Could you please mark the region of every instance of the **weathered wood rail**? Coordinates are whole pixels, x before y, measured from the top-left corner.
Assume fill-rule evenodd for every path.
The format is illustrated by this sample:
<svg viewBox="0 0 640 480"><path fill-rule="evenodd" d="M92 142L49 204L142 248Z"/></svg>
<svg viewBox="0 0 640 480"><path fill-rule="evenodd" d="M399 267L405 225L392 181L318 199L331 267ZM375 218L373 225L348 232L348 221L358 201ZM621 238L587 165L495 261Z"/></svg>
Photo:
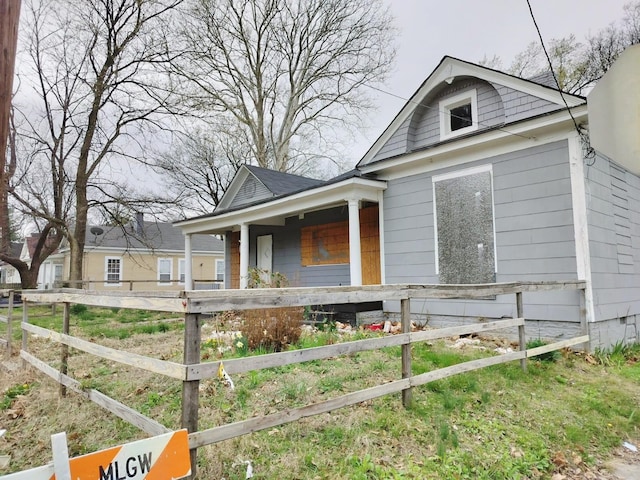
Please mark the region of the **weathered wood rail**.
<svg viewBox="0 0 640 480"><path fill-rule="evenodd" d="M165 426L96 390L83 388L79 382L67 375L67 363L70 347L98 357L183 381L181 426L188 429L194 476L197 448L206 445L287 423L393 393L401 392L404 406L412 402L412 388L443 378L493 365L519 360L525 371L527 358L562 348L589 344L584 306L584 281L562 282L522 282L476 285L385 285L373 286L167 292L90 292L82 290L26 291L22 292L23 308L21 359L59 382L62 396L68 387L152 436L169 431ZM201 362L200 353L202 316L207 313L229 310L244 310L274 307L365 302L383 300L400 300L402 330L400 334L246 358L224 360L225 371L232 374L322 359L393 346L402 347L400 379L312 404L204 430L198 431L199 387L201 381L217 376L219 361ZM183 363L170 362L122 351L77 338L69 334L69 305L78 303L93 306L140 309L184 314ZM470 361L418 375L411 374L411 347L413 343L460 335L507 329L518 328L520 351ZM579 310L582 336L527 350L522 293L553 290L579 290L581 299ZM410 299L482 298L497 295L515 295L516 318L430 330L411 332ZM62 332L56 332L29 324L28 306L31 302L64 304ZM28 351L28 338L31 333L61 344L60 369L55 369Z"/></svg>

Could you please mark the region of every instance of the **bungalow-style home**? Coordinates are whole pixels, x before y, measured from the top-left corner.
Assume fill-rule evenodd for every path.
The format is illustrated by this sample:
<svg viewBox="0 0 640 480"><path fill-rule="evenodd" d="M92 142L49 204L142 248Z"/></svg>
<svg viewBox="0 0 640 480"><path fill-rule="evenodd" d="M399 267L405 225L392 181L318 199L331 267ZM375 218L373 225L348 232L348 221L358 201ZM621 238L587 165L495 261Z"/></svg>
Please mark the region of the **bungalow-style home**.
<svg viewBox="0 0 640 480"><path fill-rule="evenodd" d="M114 226L96 225L88 227L85 241L82 288L94 290L185 290L185 261L184 238L179 230L169 223L145 221L142 214L138 214L133 222L125 226ZM195 289L206 289L221 288L224 282L224 241L210 235L194 235L190 255L193 267L192 283ZM55 285L59 286L69 278L70 262L70 254L68 245L63 243L56 257L62 266L63 276ZM72 287L80 286L67 284Z"/></svg>
<svg viewBox="0 0 640 480"><path fill-rule="evenodd" d="M241 168L214 213L177 222L189 243L193 234L225 234L227 288L245 288L250 265L282 273L296 286L383 284L456 284L556 280L584 280L587 286L585 306L592 348L609 346L621 341L640 341L640 84L640 45L627 50L587 98L562 92L549 83L549 74L528 80L451 57L444 57L351 172L324 182L247 166ZM524 316L541 338L569 338L580 333L578 292L562 291L526 295ZM438 325L516 316L513 298L500 296L485 299L411 301L413 317ZM398 315L399 304L385 301L385 315Z"/></svg>

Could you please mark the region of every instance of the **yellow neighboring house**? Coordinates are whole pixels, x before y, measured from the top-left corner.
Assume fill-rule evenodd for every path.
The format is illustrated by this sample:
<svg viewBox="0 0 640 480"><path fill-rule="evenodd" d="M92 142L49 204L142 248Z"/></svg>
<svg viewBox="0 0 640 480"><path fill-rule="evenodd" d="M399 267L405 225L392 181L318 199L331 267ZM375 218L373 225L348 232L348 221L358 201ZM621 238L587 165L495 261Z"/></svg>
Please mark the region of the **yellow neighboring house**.
<svg viewBox="0 0 640 480"><path fill-rule="evenodd" d="M184 237L179 229L168 223L144 221L142 215L138 214L135 221L125 226L90 226L87 230L85 241L82 288L93 290L106 290L110 291L127 290L184 290L185 270ZM224 287L224 242L217 237L210 235L193 235L192 240L192 272L195 289L211 289ZM69 284L70 257L68 244L64 243L55 256L62 260L63 268L63 280L60 286L81 287Z"/></svg>

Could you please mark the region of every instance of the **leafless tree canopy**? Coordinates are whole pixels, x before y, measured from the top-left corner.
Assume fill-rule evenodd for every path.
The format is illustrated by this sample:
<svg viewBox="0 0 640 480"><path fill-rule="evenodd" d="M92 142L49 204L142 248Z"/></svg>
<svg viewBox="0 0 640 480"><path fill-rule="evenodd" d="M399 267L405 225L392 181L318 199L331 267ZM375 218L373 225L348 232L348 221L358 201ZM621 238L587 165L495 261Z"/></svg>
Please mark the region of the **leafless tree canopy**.
<svg viewBox="0 0 640 480"><path fill-rule="evenodd" d="M546 46L560 89L571 93L584 94L599 80L615 61L621 52L627 47L634 44L640 43L640 0L625 5L622 19L588 37L584 43L578 41L574 35L559 39L551 39ZM512 74L526 78L532 77L549 70L549 65L539 42L532 42L526 49L515 57L508 70ZM486 62L490 66L495 65L499 60L495 56Z"/></svg>
<svg viewBox="0 0 640 480"><path fill-rule="evenodd" d="M310 153L320 150L323 133L332 128L352 128L369 103L362 85L382 81L389 71L395 53L390 15L379 0L192 0L189 16L184 17L178 36L186 54L173 67L183 78L193 106L207 112L226 112L245 128L251 141L252 160L260 166L285 171L298 171Z"/></svg>
<svg viewBox="0 0 640 480"><path fill-rule="evenodd" d="M178 129L174 133L175 138L172 149L156 158L156 169L162 173L165 186L176 199L176 205L183 208L182 216L211 213L219 202L238 169L251 157L250 139L246 137L244 129L233 128L233 124L225 124L219 125L204 124L199 128L191 128L187 134L181 134Z"/></svg>
<svg viewBox="0 0 640 480"><path fill-rule="evenodd" d="M22 209L39 222L51 222L68 239L71 252L71 279L76 280L82 277L82 261L89 209L99 207L104 208L124 202L145 202L150 199L135 198L127 187L112 177L112 166L144 156L144 135L163 129L162 119L169 111L172 95L171 85L158 75L160 67L171 60L166 37L166 18L183 0L32 0L26 4L22 28L27 52L23 57L24 97L21 105L22 127L18 129L24 149L13 189L14 197ZM30 85L34 92L25 92Z"/></svg>

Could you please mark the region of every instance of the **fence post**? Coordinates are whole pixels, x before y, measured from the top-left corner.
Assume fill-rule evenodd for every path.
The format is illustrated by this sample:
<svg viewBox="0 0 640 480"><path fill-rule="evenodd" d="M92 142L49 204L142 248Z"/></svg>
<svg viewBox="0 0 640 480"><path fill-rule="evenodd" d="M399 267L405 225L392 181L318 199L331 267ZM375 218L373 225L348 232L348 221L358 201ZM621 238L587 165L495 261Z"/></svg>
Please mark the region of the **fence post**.
<svg viewBox="0 0 640 480"><path fill-rule="evenodd" d="M190 432L196 432L198 428L199 392L199 380L183 381L182 396L182 410L181 427L186 429ZM200 364L201 323L200 314L186 313L185 318L184 341L184 365ZM192 470L192 474L191 478L196 478L197 468L197 449L195 448L190 450L190 455Z"/></svg>
<svg viewBox="0 0 640 480"><path fill-rule="evenodd" d="M68 448L66 437L66 433L62 432L63 433L58 433L51 436L53 460L54 471L56 480L72 480L70 468Z"/></svg>
<svg viewBox="0 0 640 480"><path fill-rule="evenodd" d="M410 298L401 299L401 326L403 335L411 332L411 321ZM402 345L402 379L410 378L412 374L411 361L411 342ZM402 400L404 408L409 408L412 403L412 388L411 387L402 390Z"/></svg>
<svg viewBox="0 0 640 480"><path fill-rule="evenodd" d="M589 335L589 330L587 321L586 310L586 288L584 288L579 290L579 316L581 328L582 335ZM590 353L590 339L588 343L583 344L583 351L586 353Z"/></svg>
<svg viewBox="0 0 640 480"><path fill-rule="evenodd" d="M10 290L8 299L7 322L7 340L7 358L10 358L12 354L12 317L14 297L14 291Z"/></svg>
<svg viewBox="0 0 640 480"><path fill-rule="evenodd" d="M527 348L526 343L525 325L523 324L518 326L519 342L520 351L526 351ZM523 311L523 303L522 292L516 292L516 314L517 318L524 318ZM520 360L520 364L523 372L527 372L527 361L526 356Z"/></svg>
<svg viewBox="0 0 640 480"><path fill-rule="evenodd" d="M22 315L22 323L29 323L28 314L28 302L23 299L22 302L22 306L23 310ZM21 350L27 352L28 340L28 334L26 330L22 329L22 337ZM21 364L24 370L27 366L27 361L23 358Z"/></svg>
<svg viewBox="0 0 640 480"><path fill-rule="evenodd" d="M68 366L69 348L67 344L63 343L61 345L61 358L60 373L65 376L68 372ZM69 335L70 306L68 302L63 302L63 314L62 333L65 335ZM60 397L66 397L66 386L62 383L60 383Z"/></svg>

